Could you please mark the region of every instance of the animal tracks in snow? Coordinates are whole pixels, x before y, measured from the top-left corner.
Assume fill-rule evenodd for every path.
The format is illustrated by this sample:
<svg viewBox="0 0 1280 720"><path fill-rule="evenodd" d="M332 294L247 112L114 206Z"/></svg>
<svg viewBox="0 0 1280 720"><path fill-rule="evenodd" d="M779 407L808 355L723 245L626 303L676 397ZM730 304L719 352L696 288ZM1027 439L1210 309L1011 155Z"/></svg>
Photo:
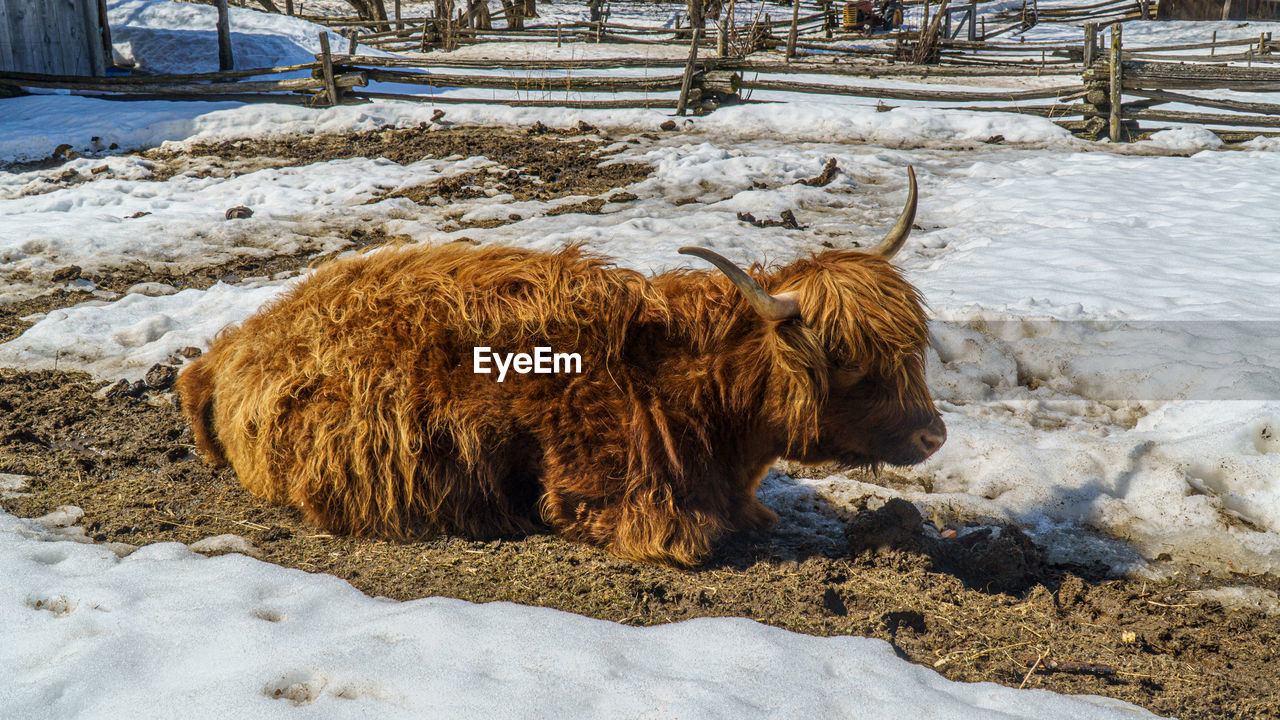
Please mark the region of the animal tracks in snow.
<svg viewBox="0 0 1280 720"><path fill-rule="evenodd" d="M65 617L75 612L79 605L78 601L59 594L35 594L28 596L26 604L34 610L40 610L52 613L56 617Z"/></svg>
<svg viewBox="0 0 1280 720"><path fill-rule="evenodd" d="M263 689L263 693L269 697L276 699L287 700L298 706L307 705L318 699L328 683L327 678L320 674L305 670L297 670L289 672L274 680L267 682Z"/></svg>
<svg viewBox="0 0 1280 720"><path fill-rule="evenodd" d="M355 700L367 696L386 700L389 696L378 684L367 681L359 681L333 682L323 673L313 670L300 669L287 672L264 685L263 694L272 699L285 700L297 706L310 705L326 695L346 700Z"/></svg>

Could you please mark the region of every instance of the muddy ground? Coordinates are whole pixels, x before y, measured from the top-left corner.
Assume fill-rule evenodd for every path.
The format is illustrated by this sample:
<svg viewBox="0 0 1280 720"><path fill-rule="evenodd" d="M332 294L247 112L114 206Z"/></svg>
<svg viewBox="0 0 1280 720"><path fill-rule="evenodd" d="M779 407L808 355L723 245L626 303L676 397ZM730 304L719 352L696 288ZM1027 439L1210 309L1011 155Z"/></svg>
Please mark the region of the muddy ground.
<svg viewBox="0 0 1280 720"><path fill-rule="evenodd" d="M103 382L76 373L0 370L0 472L30 476L28 493L0 500L5 511L34 518L69 504L85 510L81 525L92 540L136 545L169 540L186 543L230 532L249 539L263 560L308 571L335 574L370 595L404 599L441 595L479 602L502 600L549 607L634 625L652 625L705 616L740 616L811 635L858 635L883 638L903 657L956 679L1111 696L1180 718L1280 718L1280 672L1276 672L1280 619L1255 610L1232 610L1192 594L1205 588L1241 584L1276 590L1276 578L1216 578L1190 569L1168 581L1148 582L1110 578L1096 568L1049 566L1017 528L966 528L961 520L936 528L904 502L859 509L826 509L846 527L846 547L809 546L785 532L727 537L704 568L688 571L630 563L544 533L483 542L445 536L405 544L329 535L306 526L291 509L268 505L241 490L231 470L210 468L196 457L191 436L163 379L150 388L103 397ZM500 152L521 137L484 131L425 133L386 130L350 136L199 146L187 155L151 156L179 168L198 160L209 173L250 165L305 163L359 152L407 162L421 157ZM501 160L522 169L519 192L604 196L645 176L643 167L592 172L602 140L578 133L525 135L543 143L537 156ZM314 257L245 260L175 278L127 268L94 281L116 291L134 282L159 281L186 288L306 266ZM21 316L82 301L82 294L59 291L20 307L0 307L0 341L22 331ZM419 190L423 198L476 187L463 183ZM356 245L393 238L351 238Z"/></svg>

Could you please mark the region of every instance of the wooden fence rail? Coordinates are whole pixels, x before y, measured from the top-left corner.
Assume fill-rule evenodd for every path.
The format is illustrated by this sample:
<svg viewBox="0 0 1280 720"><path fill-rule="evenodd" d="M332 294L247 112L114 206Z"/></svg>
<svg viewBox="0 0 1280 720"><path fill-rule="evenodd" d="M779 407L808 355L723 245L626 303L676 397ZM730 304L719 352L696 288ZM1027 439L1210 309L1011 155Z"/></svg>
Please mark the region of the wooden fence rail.
<svg viewBox="0 0 1280 720"><path fill-rule="evenodd" d="M609 77L569 75L565 76L529 76L449 74L433 72L414 72L373 68L360 68L356 71L356 66L338 65L345 71L363 73L374 81L445 87L456 87L526 91L597 92L664 92L678 90L683 76L675 75L652 77Z"/></svg>
<svg viewBox="0 0 1280 720"><path fill-rule="evenodd" d="M646 98L631 100L572 100L564 99L542 100L482 98L435 95L418 95L389 93L370 91L358 91L350 94L354 98L383 99L435 104L484 104L505 105L515 107L552 107L578 109L674 109L677 105L677 99L673 97L659 98Z"/></svg>
<svg viewBox="0 0 1280 720"><path fill-rule="evenodd" d="M813 94L842 95L880 99L950 102L969 102L1012 101L1055 98L1084 94L1079 84L1023 91L1006 91L980 92L957 90L916 90L901 88L891 88L793 82L789 81L746 80L741 82L742 89Z"/></svg>
<svg viewBox="0 0 1280 720"><path fill-rule="evenodd" d="M247 94L293 92L319 90L326 88L323 79L299 78L265 81L253 81L239 80L218 83L188 82L148 82L138 79L128 82L106 82L117 78L90 78L10 73L0 73L0 85L11 85L47 89L63 89L87 92L161 95L170 94L188 96L216 96L228 94ZM337 87L346 88L368 85L368 78L363 72L353 72L335 76Z"/></svg>

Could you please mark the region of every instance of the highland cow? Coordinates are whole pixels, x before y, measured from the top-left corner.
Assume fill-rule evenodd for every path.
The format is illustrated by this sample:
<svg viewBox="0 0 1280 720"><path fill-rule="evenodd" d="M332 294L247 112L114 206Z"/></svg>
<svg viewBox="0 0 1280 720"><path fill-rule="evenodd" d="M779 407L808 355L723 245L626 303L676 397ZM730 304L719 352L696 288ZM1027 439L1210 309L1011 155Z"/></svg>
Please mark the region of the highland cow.
<svg viewBox="0 0 1280 720"><path fill-rule="evenodd" d="M557 252L459 245L390 247L323 266L239 327L225 330L177 382L196 442L207 460L233 466L244 487L267 500L297 506L309 522L328 531L405 540L443 533L480 537L526 532L545 524L566 538L597 544L624 558L690 567L704 561L717 537L734 530L768 531L778 519L755 495L764 474L778 458L859 466L920 463L943 443L946 432L925 385L926 317L917 292L887 260L910 234L917 192L912 172L908 200L897 224L873 251L830 250L773 269L753 268L749 274L707 249L681 249L713 263L722 272L682 269L647 277L572 246ZM581 354L581 372L486 374L472 366L480 345L494 354L531 353L539 347Z"/></svg>

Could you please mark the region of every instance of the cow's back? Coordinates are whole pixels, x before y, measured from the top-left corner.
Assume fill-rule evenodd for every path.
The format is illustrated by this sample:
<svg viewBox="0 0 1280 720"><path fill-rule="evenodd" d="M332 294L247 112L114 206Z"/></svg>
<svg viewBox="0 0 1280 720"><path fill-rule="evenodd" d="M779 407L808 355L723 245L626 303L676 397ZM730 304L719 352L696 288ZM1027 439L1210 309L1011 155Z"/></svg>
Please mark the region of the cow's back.
<svg viewBox="0 0 1280 720"><path fill-rule="evenodd" d="M551 254L505 247L473 248L456 244L432 248L417 246L386 249L324 265L277 301L215 340L213 347L184 373L180 389L194 427L205 421L212 429L200 448L215 462L219 451L235 469L245 487L261 497L301 507L310 520L331 530L402 538L445 531L479 535L525 529L540 457L538 417L520 415L512 409L537 407L530 397L554 397L575 378L555 376L509 376L503 381L473 371L473 348L484 345L496 352L530 352L537 346L576 350L597 365L583 370L598 373L621 352L629 325L663 310L643 277L582 255L574 248Z"/></svg>

